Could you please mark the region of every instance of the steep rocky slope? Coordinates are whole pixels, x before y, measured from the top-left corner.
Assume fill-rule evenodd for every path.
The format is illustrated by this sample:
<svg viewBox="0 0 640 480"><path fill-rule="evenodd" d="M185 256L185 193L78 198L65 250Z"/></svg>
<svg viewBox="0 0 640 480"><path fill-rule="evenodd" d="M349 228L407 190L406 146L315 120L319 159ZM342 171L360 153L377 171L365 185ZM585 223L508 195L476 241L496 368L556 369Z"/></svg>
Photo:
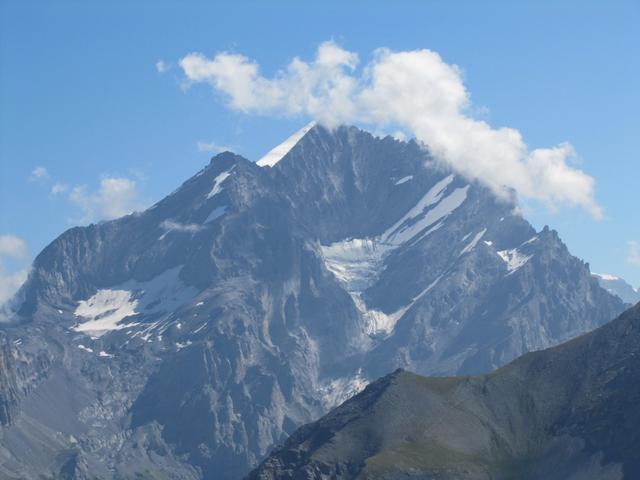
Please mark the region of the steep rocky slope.
<svg viewBox="0 0 640 480"><path fill-rule="evenodd" d="M263 167L226 151L173 193L144 212L65 232L37 256L28 280L16 299L13 322L3 325L3 345L0 355L0 478L26 478L84 478L89 471L96 478L239 478L299 425L317 418L376 378L401 366L425 374L484 373L528 351L549 347L605 323L623 310L622 302L599 287L585 263L572 256L553 230L536 231L514 211L514 202L497 198L481 185L471 184L434 161L420 145L375 137L350 126L331 131L314 126L278 161Z"/></svg>

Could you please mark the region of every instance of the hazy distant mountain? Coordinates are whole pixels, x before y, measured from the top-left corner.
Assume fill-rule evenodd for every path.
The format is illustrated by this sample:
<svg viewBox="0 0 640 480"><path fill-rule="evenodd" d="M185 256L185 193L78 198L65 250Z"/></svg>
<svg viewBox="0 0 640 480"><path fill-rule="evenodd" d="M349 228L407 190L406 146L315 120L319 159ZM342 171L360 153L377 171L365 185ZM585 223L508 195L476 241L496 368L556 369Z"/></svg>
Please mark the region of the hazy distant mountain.
<svg viewBox="0 0 640 480"><path fill-rule="evenodd" d="M403 371L397 371L369 385L367 389L315 423L300 428L255 471L248 478L252 480L315 478L350 479L434 479L607 480L640 478L640 446L638 402L640 398L640 306L636 306L611 323L591 333L557 347L526 355L492 374L474 377L427 378Z"/></svg>
<svg viewBox="0 0 640 480"><path fill-rule="evenodd" d="M600 285L610 293L617 296L626 303L633 305L640 301L640 290L633 287L623 279L612 275L593 273L593 275L598 281Z"/></svg>
<svg viewBox="0 0 640 480"><path fill-rule="evenodd" d="M513 204L439 166L417 143L377 138L350 126L331 131L313 126L256 164L226 151L170 195L143 213L66 232L38 254L27 282L17 297L15 322L4 326L0 354L0 478L131 478L238 479L300 425L317 418L380 376L401 366L426 375L487 372L528 351L549 347L605 323L624 309L621 300L602 289L582 261L572 256L553 230L536 231L514 211Z"/></svg>

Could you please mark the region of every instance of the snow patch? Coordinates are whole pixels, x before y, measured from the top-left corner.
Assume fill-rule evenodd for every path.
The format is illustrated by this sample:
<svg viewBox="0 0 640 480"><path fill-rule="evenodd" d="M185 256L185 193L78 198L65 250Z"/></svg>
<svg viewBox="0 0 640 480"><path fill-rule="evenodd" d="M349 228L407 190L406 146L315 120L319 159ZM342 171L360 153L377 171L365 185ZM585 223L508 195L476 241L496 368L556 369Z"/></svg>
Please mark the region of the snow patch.
<svg viewBox="0 0 640 480"><path fill-rule="evenodd" d="M122 322L127 318L135 315L142 318L146 317L154 320L144 331L151 330L170 317L181 306L197 295L197 290L193 287L187 286L180 280L179 275L182 265L168 270L146 282L128 281L112 289L100 289L89 299L80 301L74 313L78 317L83 320L72 330L85 333L93 338L97 338L108 332L138 326L141 322Z"/></svg>
<svg viewBox="0 0 640 480"><path fill-rule="evenodd" d="M230 176L232 171L235 167L235 165L228 170L223 172L216 176L214 180L214 184L211 191L208 193L206 198L208 199L213 197L222 191L222 183Z"/></svg>
<svg viewBox="0 0 640 480"><path fill-rule="evenodd" d="M352 298L356 307L360 312L364 320L365 333L371 336L380 335L387 335L391 333L399 320L405 312L402 310L389 314L387 314L379 310L372 309L368 309L364 301L359 293L351 293Z"/></svg>
<svg viewBox="0 0 640 480"><path fill-rule="evenodd" d="M614 281L621 280L621 278L613 275L607 274L603 274L595 273L594 271L593 275L602 279L602 280L609 281Z"/></svg>
<svg viewBox="0 0 640 480"><path fill-rule="evenodd" d="M160 225L160 227L168 232L171 231L175 231L191 233L195 233L202 230L203 226L196 224L186 224L178 222L171 220L164 220Z"/></svg>
<svg viewBox="0 0 640 480"><path fill-rule="evenodd" d="M98 357L111 358L115 356L113 355L108 353L103 350L101 350L98 355L100 356Z"/></svg>
<svg viewBox="0 0 640 480"><path fill-rule="evenodd" d="M80 344L76 347L87 352L92 353L93 353L93 349L92 349L81 344Z"/></svg>
<svg viewBox="0 0 640 480"><path fill-rule="evenodd" d="M93 337L98 337L108 331L126 328L131 325L119 323L125 318L136 314L136 308L138 304L138 300L132 298L132 292L125 290L118 290L102 289L87 300L80 301L74 313L77 316L89 320L79 324L72 329L79 332L91 332Z"/></svg>
<svg viewBox="0 0 640 480"><path fill-rule="evenodd" d="M324 258L326 267L341 281L346 284L348 291L362 291L372 284L380 268L380 263L384 255L388 250L388 246L378 242L374 239L352 239L334 243L328 246L321 246L322 253Z"/></svg>
<svg viewBox="0 0 640 480"><path fill-rule="evenodd" d="M519 269L529 261L532 257L532 255L525 255L518 251L518 249L513 249L509 250L504 250L496 252L502 259L506 263L509 274L513 273Z"/></svg>
<svg viewBox="0 0 640 480"><path fill-rule="evenodd" d="M206 322L203 324L195 330L192 332L195 334L199 333L199 332L207 326L207 324Z"/></svg>
<svg viewBox="0 0 640 480"><path fill-rule="evenodd" d="M226 205L220 207L214 208L207 217L204 222L206 224L210 223L214 221L224 215L227 209Z"/></svg>
<svg viewBox="0 0 640 480"><path fill-rule="evenodd" d="M475 248L477 244L481 239L483 237L487 230L485 227L483 230L477 233L470 243L466 245L460 253L459 256L461 256Z"/></svg>
<svg viewBox="0 0 640 480"><path fill-rule="evenodd" d="M369 383L362 375L362 371L360 368L354 376L340 378L332 380L319 387L319 390L323 404L326 410L331 409L341 404L348 399L364 390Z"/></svg>
<svg viewBox="0 0 640 480"><path fill-rule="evenodd" d="M356 239L348 239L325 246L321 246L321 252L326 267L344 285L362 316L366 333L370 335L390 334L399 320L413 304L434 285L431 285L417 297L413 299L409 305L391 314L387 314L381 311L368 308L360 294L374 283L382 270L385 258L389 253L405 244L418 242L443 225L444 219L465 201L469 186L458 188L445 197L445 191L454 179L454 175L449 175L435 184L403 217L381 234L373 238ZM485 233L486 229L477 236L473 247Z"/></svg>
<svg viewBox="0 0 640 480"><path fill-rule="evenodd" d="M365 332L369 335L373 336L378 335L388 335L394 330L397 323L409 310L433 288L437 285L441 278L441 275L411 300L407 305L390 314L387 314L381 311L372 309L367 309L366 305L359 294L351 294L355 304L365 320Z"/></svg>
<svg viewBox="0 0 640 480"><path fill-rule="evenodd" d="M413 179L413 175L409 175L402 178L397 181L396 181L394 185L400 185L405 183Z"/></svg>
<svg viewBox="0 0 640 480"><path fill-rule="evenodd" d="M448 183L438 191L439 185L434 186L426 196L401 219L386 231L382 236L383 243L391 244L397 246L407 242L427 228L450 214L460 206L465 200L469 186L455 189L451 194L442 199L442 195ZM428 207L435 204L435 206L425 212Z"/></svg>
<svg viewBox="0 0 640 480"><path fill-rule="evenodd" d="M264 156L255 163L261 167L272 167L278 163L302 138L310 130L315 126L316 122L312 121L292 135L283 142L271 150Z"/></svg>
<svg viewBox="0 0 640 480"><path fill-rule="evenodd" d="M448 196L443 198L444 192L455 176L449 175L431 188L428 193L398 221L381 234L373 238L343 240L321 248L328 267L338 278L353 285L354 289L360 289L356 284L362 279L368 278L378 272L382 258L391 251L416 238L423 239L426 234L420 235L429 227L435 224L427 234L439 228L440 224L436 223L450 214L464 202L468 186L456 189Z"/></svg>

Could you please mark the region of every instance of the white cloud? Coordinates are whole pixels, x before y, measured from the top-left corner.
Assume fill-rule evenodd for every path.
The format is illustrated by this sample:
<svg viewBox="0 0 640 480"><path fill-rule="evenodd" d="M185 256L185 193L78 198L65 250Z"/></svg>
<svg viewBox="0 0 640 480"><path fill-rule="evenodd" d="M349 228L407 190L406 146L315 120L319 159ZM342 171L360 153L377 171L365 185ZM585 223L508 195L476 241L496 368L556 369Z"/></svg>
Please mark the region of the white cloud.
<svg viewBox="0 0 640 480"><path fill-rule="evenodd" d="M563 205L582 207L599 219L603 211L594 199L594 179L570 164L575 152L569 143L565 143L549 148L529 149L519 131L508 127L494 128L485 121L474 118L470 113L474 108L458 67L446 63L435 51L423 50L396 52L386 49L377 50L372 61L358 70L358 56L331 41L319 45L314 61L306 62L296 57L283 69L270 78L261 75L258 64L242 55L222 52L210 59L199 53L187 54L179 63L189 83L207 83L224 96L230 108L251 114L286 116L308 116L330 127L344 123L362 123L390 131L399 130L409 132L428 146L437 158L448 163L467 178L480 180L504 197L509 197L511 189L515 189L521 196L541 201L553 209Z"/></svg>
<svg viewBox="0 0 640 480"><path fill-rule="evenodd" d="M223 145L219 145L214 142L209 143L197 141L197 147L200 152L219 153L226 151L232 151L233 147Z"/></svg>
<svg viewBox="0 0 640 480"><path fill-rule="evenodd" d="M87 185L72 185L56 181L51 185L50 194L55 196L62 195L73 204L81 209L83 213L81 217L68 220L73 223L85 223L94 221L114 219L144 208L144 204L140 198L136 181L130 178L106 175L101 178L97 191L92 192ZM30 176L30 180L53 180L44 167L36 167ZM139 171L132 170L131 175L143 178Z"/></svg>
<svg viewBox="0 0 640 480"><path fill-rule="evenodd" d="M408 140L406 133L400 130L394 131L391 135L393 138L399 141L403 141L404 142Z"/></svg>
<svg viewBox="0 0 640 480"><path fill-rule="evenodd" d="M6 234L0 236L0 306L10 299L24 282L27 277L28 269L24 268L17 271L8 271L4 263L6 259L16 260L22 263L26 262L28 258L28 250L26 242L21 238L14 235ZM5 314L0 312L0 318Z"/></svg>
<svg viewBox="0 0 640 480"><path fill-rule="evenodd" d="M157 72L161 74L165 72L169 69L169 65L167 63L162 60L158 60L155 65Z"/></svg>
<svg viewBox="0 0 640 480"><path fill-rule="evenodd" d="M358 62L358 55L344 50L332 42L326 42L320 45L314 62L307 63L295 57L285 71L278 73L272 80L259 75L259 66L244 56L236 54L220 53L210 60L198 53L189 54L180 60L179 64L190 82L208 82L217 90L227 96L232 108L248 113L282 114L287 115L300 114L313 116L324 122L333 124L353 120L354 114L353 95L356 91L358 79L347 74L344 70L354 70Z"/></svg>
<svg viewBox="0 0 640 480"><path fill-rule="evenodd" d="M13 297L13 296L27 279L28 271L27 269L20 270L15 272L8 272L0 262L0 307L6 302ZM6 313L0 312L0 320L4 317Z"/></svg>
<svg viewBox="0 0 640 480"><path fill-rule="evenodd" d="M87 185L72 185L56 181L51 185L50 194L55 196L65 194L64 197L83 211L82 218L70 219L72 223L84 223L101 220L109 220L123 216L145 207L140 198L136 181L130 178L106 175L102 177L97 191L91 192ZM52 180L45 167L37 167L32 172L29 178L30 181L41 180ZM132 169L131 175L143 179L141 173Z"/></svg>
<svg viewBox="0 0 640 480"><path fill-rule="evenodd" d="M105 176L100 181L99 189L95 192L89 192L86 185L74 186L69 193L69 199L75 204L83 210L83 218L79 220L83 223L98 220L107 220L117 218L131 213L144 207L139 197L135 181L124 177L117 177Z"/></svg>
<svg viewBox="0 0 640 480"><path fill-rule="evenodd" d="M47 179L49 176L48 172L46 168L42 166L37 166L39 167L34 168L28 177L29 181L34 181Z"/></svg>
<svg viewBox="0 0 640 480"><path fill-rule="evenodd" d="M185 224L177 222L170 220L164 220L160 225L160 227L167 231L179 231L183 232L194 233L202 230L203 229L202 225L196 224Z"/></svg>
<svg viewBox="0 0 640 480"><path fill-rule="evenodd" d="M4 235L0 235L0 258L25 259L28 255L27 243L21 238L14 235L6 234Z"/></svg>
<svg viewBox="0 0 640 480"><path fill-rule="evenodd" d="M57 182L51 187L51 191L50 191L52 195L56 195L64 193L69 189L69 185Z"/></svg>
<svg viewBox="0 0 640 480"><path fill-rule="evenodd" d="M627 258L627 262L632 265L640 267L640 243L632 240L627 242L628 248Z"/></svg>

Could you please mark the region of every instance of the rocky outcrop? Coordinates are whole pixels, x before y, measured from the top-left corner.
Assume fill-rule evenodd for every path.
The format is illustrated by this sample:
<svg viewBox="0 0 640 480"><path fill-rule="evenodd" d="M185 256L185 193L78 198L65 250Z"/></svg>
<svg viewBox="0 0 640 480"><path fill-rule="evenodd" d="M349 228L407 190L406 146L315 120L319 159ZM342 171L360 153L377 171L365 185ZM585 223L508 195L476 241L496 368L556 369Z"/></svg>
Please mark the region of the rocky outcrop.
<svg viewBox="0 0 640 480"><path fill-rule="evenodd" d="M15 373L11 359L11 351L7 343L7 339L3 335L0 339L0 424L5 425L10 424L15 410L18 404L19 399L17 381L16 383Z"/></svg>

